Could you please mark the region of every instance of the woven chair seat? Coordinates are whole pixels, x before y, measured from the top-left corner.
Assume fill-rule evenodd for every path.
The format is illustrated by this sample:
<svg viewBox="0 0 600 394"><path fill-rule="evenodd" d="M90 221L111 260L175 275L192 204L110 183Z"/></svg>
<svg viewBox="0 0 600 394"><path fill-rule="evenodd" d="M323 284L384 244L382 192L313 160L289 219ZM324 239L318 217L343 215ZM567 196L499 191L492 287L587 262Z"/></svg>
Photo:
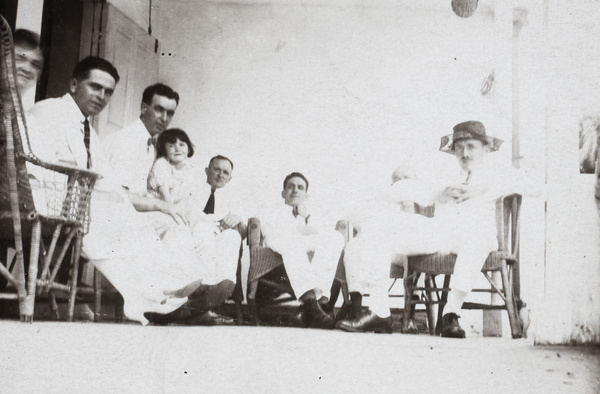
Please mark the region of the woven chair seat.
<svg viewBox="0 0 600 394"><path fill-rule="evenodd" d="M270 248L262 246L259 246L250 248L250 258L253 263L249 266L248 279L250 281L255 280L260 278L273 270L283 264L282 256L278 253L274 252Z"/></svg>
<svg viewBox="0 0 600 394"><path fill-rule="evenodd" d="M454 254L435 253L426 255L412 256L408 258L411 269L413 269L417 272L439 275L453 274L457 256ZM508 264L516 261L516 257L506 252L495 251L490 253L483 266L482 271L500 271L502 266L502 261L506 260Z"/></svg>

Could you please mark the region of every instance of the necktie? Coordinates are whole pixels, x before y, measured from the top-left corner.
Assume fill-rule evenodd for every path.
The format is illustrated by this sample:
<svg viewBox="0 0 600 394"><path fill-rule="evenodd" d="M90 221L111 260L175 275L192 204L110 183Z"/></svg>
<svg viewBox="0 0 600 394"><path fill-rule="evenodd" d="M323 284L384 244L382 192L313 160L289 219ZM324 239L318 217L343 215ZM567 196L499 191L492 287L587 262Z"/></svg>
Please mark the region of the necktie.
<svg viewBox="0 0 600 394"><path fill-rule="evenodd" d="M92 166L92 162L90 148L90 129L89 122L88 118L85 118L84 125L84 142L87 154L87 167L89 170Z"/></svg>
<svg viewBox="0 0 600 394"><path fill-rule="evenodd" d="M207 201L206 205L204 209L204 213L208 214L212 214L214 213L215 201L215 197L214 193L215 191L215 187L211 188L211 193Z"/></svg>

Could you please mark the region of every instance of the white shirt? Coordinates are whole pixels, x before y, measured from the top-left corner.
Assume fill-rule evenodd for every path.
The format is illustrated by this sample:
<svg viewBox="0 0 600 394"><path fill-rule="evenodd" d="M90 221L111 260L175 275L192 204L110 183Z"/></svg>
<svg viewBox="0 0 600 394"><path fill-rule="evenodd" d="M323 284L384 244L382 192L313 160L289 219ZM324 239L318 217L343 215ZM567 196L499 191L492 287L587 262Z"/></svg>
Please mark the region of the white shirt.
<svg viewBox="0 0 600 394"><path fill-rule="evenodd" d="M130 191L141 195L145 194L147 187L147 179L155 159L156 153L154 145L148 143L150 135L141 119L137 119L134 123L115 133L109 135L103 143L104 152L116 174L119 183Z"/></svg>
<svg viewBox="0 0 600 394"><path fill-rule="evenodd" d="M231 200L229 192L228 192L225 187L215 189L215 198L214 213L209 215L208 215L211 220L217 222L224 218L228 214L231 212ZM211 194L211 187L208 183L204 182L202 184L194 188L192 197L191 204L188 208L202 212Z"/></svg>
<svg viewBox="0 0 600 394"><path fill-rule="evenodd" d="M268 238L275 238L279 236L301 235L300 229L304 228L313 230L319 232L327 229L331 230L335 227L325 221L321 215L315 214L313 210L309 209L310 215L307 220L300 215L294 216L293 211L293 207L283 203L278 205L261 210L259 217L261 224L261 230L265 239L265 244L269 245Z"/></svg>
<svg viewBox="0 0 600 394"><path fill-rule="evenodd" d="M27 115L29 139L33 153L41 160L85 168L87 167L87 152L84 142L84 125L85 117L69 93L59 98L52 98L37 102ZM113 187L113 173L109 163L102 150L100 141L96 132L90 124L90 150L92 158L92 170L101 174L102 178L96 184L95 188L107 190Z"/></svg>

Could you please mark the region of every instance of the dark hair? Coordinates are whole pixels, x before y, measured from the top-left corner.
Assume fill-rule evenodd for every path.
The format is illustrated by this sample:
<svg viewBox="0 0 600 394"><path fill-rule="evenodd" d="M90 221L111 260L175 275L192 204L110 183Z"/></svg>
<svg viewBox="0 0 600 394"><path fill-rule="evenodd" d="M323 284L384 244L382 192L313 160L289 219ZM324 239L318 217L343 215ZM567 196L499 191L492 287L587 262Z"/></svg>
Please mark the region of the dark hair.
<svg viewBox="0 0 600 394"><path fill-rule="evenodd" d="M13 39L14 45L18 45L30 49L40 49L41 51L40 44L40 36L36 33L32 31L24 29L19 29L14 32Z"/></svg>
<svg viewBox="0 0 600 394"><path fill-rule="evenodd" d="M210 159L209 163L209 167L215 160L225 160L229 162L233 171L234 166L232 161L228 158L224 156L220 155L217 155Z"/></svg>
<svg viewBox="0 0 600 394"><path fill-rule="evenodd" d="M153 85L149 86L144 90L142 98L142 102L148 105L150 105L155 94L156 95L163 96L169 99L174 99L178 106L179 102L179 94L172 89L172 88L167 85L160 83L158 83Z"/></svg>
<svg viewBox="0 0 600 394"><path fill-rule="evenodd" d="M111 75L114 79L116 84L120 79L119 75L115 67L108 61L104 59L99 57L89 56L80 61L76 66L73 72L72 78L79 80L85 79L89 77L89 72L95 69L106 72Z"/></svg>
<svg viewBox="0 0 600 394"><path fill-rule="evenodd" d="M188 157L192 157L194 153L193 145L190 139L186 133L182 130L177 128L172 128L164 131L160 134L157 140L157 157L167 157L166 146L167 143L175 143L177 139L184 142L188 145Z"/></svg>
<svg viewBox="0 0 600 394"><path fill-rule="evenodd" d="M285 191L287 184L287 183L291 178L298 177L302 179L303 179L306 184L306 191L308 191L309 183L306 177L301 173L297 172L294 172L286 176L283 182L283 188Z"/></svg>

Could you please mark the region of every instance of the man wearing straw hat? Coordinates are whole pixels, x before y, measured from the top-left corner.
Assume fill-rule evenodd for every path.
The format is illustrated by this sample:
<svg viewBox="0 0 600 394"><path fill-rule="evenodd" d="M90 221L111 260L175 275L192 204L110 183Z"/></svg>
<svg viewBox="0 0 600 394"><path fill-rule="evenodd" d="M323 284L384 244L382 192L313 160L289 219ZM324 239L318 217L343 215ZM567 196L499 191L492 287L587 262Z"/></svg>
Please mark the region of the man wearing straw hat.
<svg viewBox="0 0 600 394"><path fill-rule="evenodd" d="M395 202L411 200L424 206L436 203L436 217L430 218L399 211L394 217L377 218L361 225L361 232L354 242L359 242L363 248L360 259L345 259L346 266L352 266L351 272L360 272L368 285L371 298L370 310L357 319L341 321L337 327L345 331L356 332L374 331L379 332L391 332L392 323L387 292L390 266L390 252L409 255L415 255L439 252L458 254L442 325L442 337L465 338L465 333L458 323L460 310L489 253L497 249L497 232L495 222L495 200L513 188L504 181L509 177L490 176L492 169L485 165L488 152L498 150L502 141L487 135L483 123L476 121L466 121L455 126L451 135L443 137L440 150L455 155L461 170L461 179L457 183L436 191L426 188L416 180L410 179L395 183L388 191L388 197Z"/></svg>

